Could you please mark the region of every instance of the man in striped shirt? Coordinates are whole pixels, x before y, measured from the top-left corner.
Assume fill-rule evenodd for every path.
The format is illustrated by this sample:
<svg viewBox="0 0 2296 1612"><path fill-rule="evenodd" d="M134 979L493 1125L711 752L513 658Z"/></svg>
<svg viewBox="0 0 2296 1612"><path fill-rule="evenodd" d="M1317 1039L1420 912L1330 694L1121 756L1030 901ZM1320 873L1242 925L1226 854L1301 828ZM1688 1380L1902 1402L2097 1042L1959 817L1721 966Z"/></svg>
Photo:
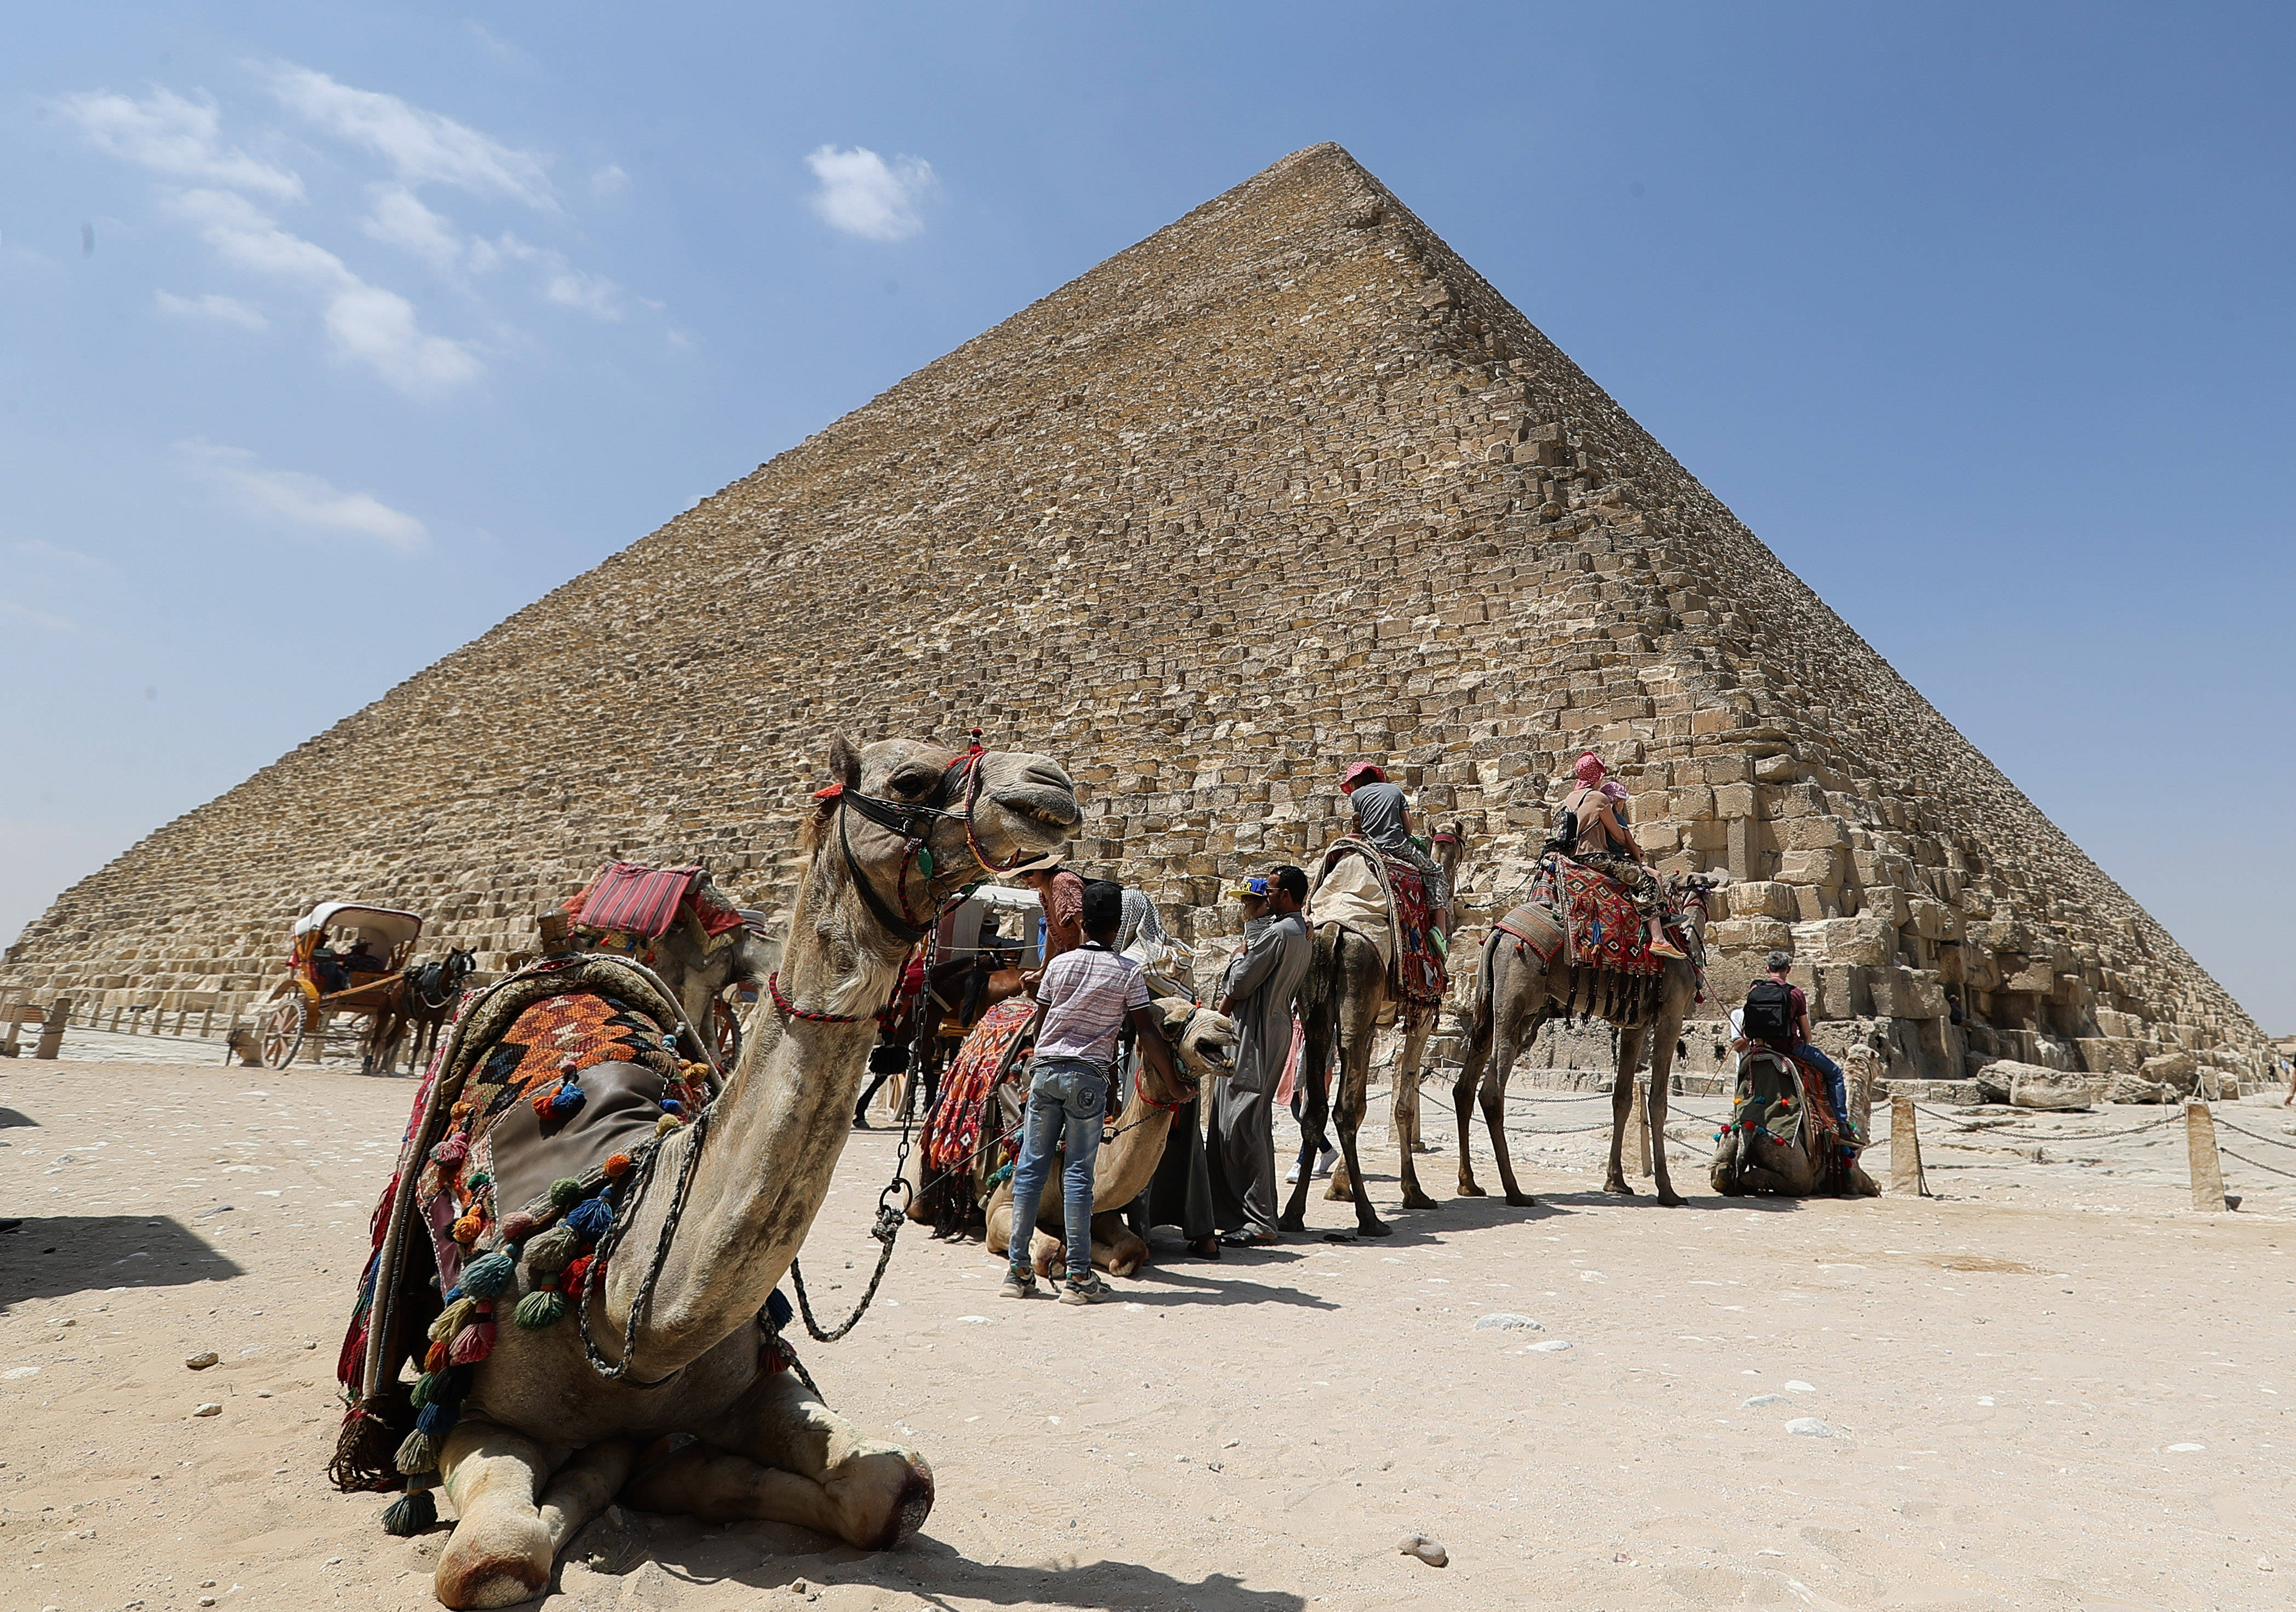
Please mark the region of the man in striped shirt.
<svg viewBox="0 0 2296 1612"><path fill-rule="evenodd" d="M1122 920L1120 887L1103 880L1084 888L1081 915L1086 944L1055 958L1045 968L1036 997L1044 1012L1037 1039L1020 1156L1013 1180L1013 1227L1008 1274L1000 1293L1016 1298L1034 1296L1037 1284L1029 1256L1034 1231L1056 1146L1063 1148L1062 1193L1068 1277L1059 1296L1063 1303L1093 1303L1110 1291L1091 1268L1091 1240L1095 1166L1109 1099L1108 1085L1120 1030L1128 1019L1136 1027L1140 1053L1168 1084L1176 1084L1171 1054L1138 967L1112 950Z"/></svg>

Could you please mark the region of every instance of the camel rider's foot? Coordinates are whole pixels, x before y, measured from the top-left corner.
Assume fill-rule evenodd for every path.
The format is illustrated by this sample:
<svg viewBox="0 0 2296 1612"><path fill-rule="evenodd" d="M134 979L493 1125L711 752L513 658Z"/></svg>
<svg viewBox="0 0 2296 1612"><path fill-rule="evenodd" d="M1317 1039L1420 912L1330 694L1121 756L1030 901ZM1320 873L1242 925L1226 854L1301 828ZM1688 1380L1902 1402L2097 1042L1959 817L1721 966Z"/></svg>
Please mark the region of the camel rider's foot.
<svg viewBox="0 0 2296 1612"><path fill-rule="evenodd" d="M1007 1276L999 1289L1000 1297L1011 1298L1027 1298L1035 1297L1037 1292L1037 1283L1034 1272L1024 1268L1008 1267Z"/></svg>
<svg viewBox="0 0 2296 1612"><path fill-rule="evenodd" d="M1221 1241L1217 1234L1209 1233L1201 1237L1192 1240L1188 1244L1189 1251L1197 1257L1215 1261L1220 1258Z"/></svg>
<svg viewBox="0 0 2296 1612"><path fill-rule="evenodd" d="M1059 1297L1061 1304L1086 1305L1095 1303L1112 1295L1113 1290L1094 1272L1087 1272L1080 1275L1071 1274L1062 1286Z"/></svg>
<svg viewBox="0 0 2296 1612"><path fill-rule="evenodd" d="M1273 1232L1237 1231L1225 1234L1219 1240L1223 1246L1242 1248L1264 1248L1277 1245L1281 1240L1280 1235Z"/></svg>
<svg viewBox="0 0 2296 1612"><path fill-rule="evenodd" d="M1649 949L1652 955L1669 960L1688 961L1687 953L1666 940L1662 938L1652 944Z"/></svg>

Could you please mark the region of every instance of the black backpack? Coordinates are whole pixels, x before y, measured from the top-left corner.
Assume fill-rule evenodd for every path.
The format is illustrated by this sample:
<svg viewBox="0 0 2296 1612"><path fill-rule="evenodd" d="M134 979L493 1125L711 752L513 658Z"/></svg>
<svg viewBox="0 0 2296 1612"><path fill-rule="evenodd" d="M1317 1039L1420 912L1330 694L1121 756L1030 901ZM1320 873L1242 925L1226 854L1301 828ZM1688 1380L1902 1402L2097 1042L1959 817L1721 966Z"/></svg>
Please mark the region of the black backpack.
<svg viewBox="0 0 2296 1612"><path fill-rule="evenodd" d="M1795 1029L1792 990L1788 985L1766 978L1754 984L1748 992L1742 1020L1743 1033L1750 1040L1784 1042L1792 1040Z"/></svg>

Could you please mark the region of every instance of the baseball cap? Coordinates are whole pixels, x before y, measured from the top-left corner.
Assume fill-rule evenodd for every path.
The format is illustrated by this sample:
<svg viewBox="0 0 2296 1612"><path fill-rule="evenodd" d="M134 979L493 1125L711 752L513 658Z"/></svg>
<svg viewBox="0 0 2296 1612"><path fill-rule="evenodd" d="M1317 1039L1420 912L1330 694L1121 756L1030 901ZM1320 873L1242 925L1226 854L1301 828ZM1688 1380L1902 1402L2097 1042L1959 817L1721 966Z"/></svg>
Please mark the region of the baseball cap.
<svg viewBox="0 0 2296 1612"><path fill-rule="evenodd" d="M1267 877L1254 876L1242 880L1223 892L1223 900L1267 899L1270 888L1270 881Z"/></svg>

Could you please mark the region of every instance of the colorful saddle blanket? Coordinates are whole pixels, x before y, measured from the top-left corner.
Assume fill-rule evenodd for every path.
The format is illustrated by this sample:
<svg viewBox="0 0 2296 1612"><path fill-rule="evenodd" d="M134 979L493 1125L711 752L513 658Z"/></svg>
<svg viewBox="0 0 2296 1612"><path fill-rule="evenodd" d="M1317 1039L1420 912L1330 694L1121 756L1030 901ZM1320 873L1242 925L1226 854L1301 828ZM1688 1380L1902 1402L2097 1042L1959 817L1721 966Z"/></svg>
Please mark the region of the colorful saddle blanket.
<svg viewBox="0 0 2296 1612"><path fill-rule="evenodd" d="M988 1010L967 1035L945 1076L939 1100L927 1119L920 1144L929 1170L950 1170L968 1163L980 1147L998 1077L1012 1063L1016 1043L1029 1030L1037 1014L1034 1002L1025 996L1008 1000Z"/></svg>
<svg viewBox="0 0 2296 1612"><path fill-rule="evenodd" d="M705 894L704 868L698 863L663 870L618 861L604 864L583 890L564 904L577 925L603 933L622 932L648 939L660 939L676 921L681 907L687 909L706 937L712 939L740 926L743 921L739 910L718 905Z"/></svg>
<svg viewBox="0 0 2296 1612"><path fill-rule="evenodd" d="M1533 904L1562 916L1568 931L1564 961L1577 967L1607 969L1636 976L1660 973L1665 961L1651 953L1646 926L1625 891L1605 874L1558 855L1543 860L1533 890Z"/></svg>
<svg viewBox="0 0 2296 1612"><path fill-rule="evenodd" d="M1414 864L1390 856L1364 839L1349 835L1334 843L1327 851L1315 881L1308 909L1312 925L1333 921L1364 934L1378 946L1389 966L1390 982L1402 1000L1419 1006L1441 1002L1448 986L1445 961L1431 939L1431 912L1423 875Z"/></svg>

